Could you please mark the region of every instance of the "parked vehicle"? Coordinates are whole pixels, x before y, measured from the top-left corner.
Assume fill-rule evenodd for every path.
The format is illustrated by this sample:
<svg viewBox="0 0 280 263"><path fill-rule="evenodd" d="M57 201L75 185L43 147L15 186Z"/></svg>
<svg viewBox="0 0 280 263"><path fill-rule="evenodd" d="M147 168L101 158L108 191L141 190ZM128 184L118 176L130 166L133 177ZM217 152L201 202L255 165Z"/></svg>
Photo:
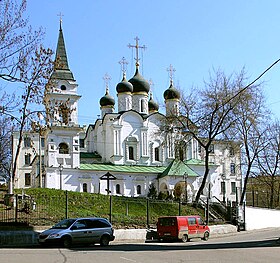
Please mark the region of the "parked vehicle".
<svg viewBox="0 0 280 263"><path fill-rule="evenodd" d="M115 240L114 231L112 226L109 221L103 218L74 218L70 219L65 219L55 225L51 228L41 233L38 240L40 244L60 243L65 247L70 247L74 244L93 244L98 243L102 246L106 246L109 245L109 242Z"/></svg>
<svg viewBox="0 0 280 263"><path fill-rule="evenodd" d="M200 238L207 241L210 235L210 230L208 226L203 221L200 216L192 215L194 216L172 216L162 217L158 218L157 227L157 232L159 240L181 240L184 242L186 242L193 238Z"/></svg>

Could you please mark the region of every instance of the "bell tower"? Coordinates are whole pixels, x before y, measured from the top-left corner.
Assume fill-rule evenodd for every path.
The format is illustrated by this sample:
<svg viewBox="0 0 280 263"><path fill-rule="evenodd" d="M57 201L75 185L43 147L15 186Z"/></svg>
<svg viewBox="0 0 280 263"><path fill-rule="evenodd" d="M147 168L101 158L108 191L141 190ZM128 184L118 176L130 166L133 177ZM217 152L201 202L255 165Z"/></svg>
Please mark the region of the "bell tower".
<svg viewBox="0 0 280 263"><path fill-rule="evenodd" d="M78 122L78 101L81 96L77 94L77 89L78 85L69 67L67 57L62 28L62 20L60 19L59 35L56 50L54 71L51 76L50 81L46 88L45 97L45 106L47 118L47 128L45 138L47 150L45 156L45 163L47 175L49 171L49 182L55 185L48 185L48 178L46 178L48 187L58 188L59 184L59 179L56 180L50 179L55 177L59 178L59 172L62 168L65 173L67 168L73 169L79 167L80 163L79 132L82 130Z"/></svg>

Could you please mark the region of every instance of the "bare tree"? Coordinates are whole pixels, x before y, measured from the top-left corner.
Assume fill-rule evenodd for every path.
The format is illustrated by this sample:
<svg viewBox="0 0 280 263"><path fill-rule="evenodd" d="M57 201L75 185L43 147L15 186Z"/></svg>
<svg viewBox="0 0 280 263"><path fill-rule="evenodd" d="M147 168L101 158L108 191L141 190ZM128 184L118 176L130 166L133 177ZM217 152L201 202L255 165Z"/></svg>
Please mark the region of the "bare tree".
<svg viewBox="0 0 280 263"><path fill-rule="evenodd" d="M12 155L11 150L12 152L11 138L12 128L8 118L2 117L4 118L0 118L0 168L0 175L7 179L8 179L10 175L11 165Z"/></svg>
<svg viewBox="0 0 280 263"><path fill-rule="evenodd" d="M0 95L1 100L0 111L2 116L9 117L11 121L19 132L19 140L13 158L13 162L10 183L10 193L12 193L12 187L15 178L17 166L17 161L20 153L24 130L30 128L32 123L38 120L38 115L43 109L43 99L46 86L51 85L48 81L51 75L53 68L53 64L51 57L53 53L51 49L46 49L40 45L43 34L42 30L35 31L28 25L28 21L24 16L26 9L26 0L16 1L2 0L0 4L0 86L1 84ZM16 92L7 92L7 87L11 90L16 89Z"/></svg>
<svg viewBox="0 0 280 263"><path fill-rule="evenodd" d="M180 104L180 109L181 113L180 117L172 116L168 118L169 124L164 126L170 129L176 126L189 138L190 136L194 138L204 150L205 169L201 184L195 198L195 203L197 204L206 185L210 169L210 156L213 144L218 140L225 140L230 141L236 139L235 135L231 131L235 129L236 121L238 117L235 111L236 107L241 103L241 96L245 89L244 83L246 80L244 69L239 73L226 76L223 72L218 71L211 75L211 73L209 82L205 82L205 87L199 90L197 89L193 91L188 95L183 95ZM247 96L248 104L254 102L253 98Z"/></svg>
<svg viewBox="0 0 280 263"><path fill-rule="evenodd" d="M243 172L244 180L241 196L239 202L241 206L245 198L246 190L248 179L251 174L255 169L256 159L259 153L263 150L267 143L263 138L265 137L264 119L267 119L269 115L269 112L266 107L264 97L262 90L262 82L257 85L253 85L249 87L241 93L239 95L239 101L241 102L236 105L234 111L234 115L236 116L234 129L230 131L234 133L231 136L235 135L236 140L240 141L241 147L241 171Z"/></svg>
<svg viewBox="0 0 280 263"><path fill-rule="evenodd" d="M277 194L279 187L280 186L276 184L280 182L278 178L280 173L280 125L278 121L276 121L269 126L265 134L262 138L266 146L262 148L257 157L257 161L259 170L260 171L258 179L264 185L267 190L268 187L270 193L269 198L269 207L274 209L274 204L279 198Z"/></svg>

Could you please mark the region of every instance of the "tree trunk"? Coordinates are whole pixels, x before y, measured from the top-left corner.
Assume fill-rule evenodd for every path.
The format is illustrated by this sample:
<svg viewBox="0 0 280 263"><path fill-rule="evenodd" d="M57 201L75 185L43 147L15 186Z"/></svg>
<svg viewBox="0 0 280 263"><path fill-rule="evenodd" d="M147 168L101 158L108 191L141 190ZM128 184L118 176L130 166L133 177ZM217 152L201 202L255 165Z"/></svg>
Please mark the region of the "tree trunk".
<svg viewBox="0 0 280 263"><path fill-rule="evenodd" d="M197 206L199 202L200 197L205 187L206 183L209 173L209 154L208 150L208 149L204 151L206 151L205 158L205 170L202 182L198 191L196 195L195 202L195 206Z"/></svg>

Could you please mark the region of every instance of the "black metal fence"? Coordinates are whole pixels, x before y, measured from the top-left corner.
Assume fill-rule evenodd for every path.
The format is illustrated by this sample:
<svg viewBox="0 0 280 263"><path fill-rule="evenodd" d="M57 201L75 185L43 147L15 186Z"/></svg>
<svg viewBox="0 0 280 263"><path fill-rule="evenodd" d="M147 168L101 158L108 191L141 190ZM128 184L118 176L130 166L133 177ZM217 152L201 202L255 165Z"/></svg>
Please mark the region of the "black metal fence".
<svg viewBox="0 0 280 263"><path fill-rule="evenodd" d="M18 223L33 226L50 226L64 218L79 217L92 217L92 216L108 218L116 228L131 227L129 228L151 227L155 227L158 216L177 215L185 215L193 213L193 208L188 205L184 205L177 201L165 201L143 198L131 198L106 195L88 194L81 193L79 194L65 191L58 195L54 196L39 194L41 195L33 195L17 194L12 196L6 195L4 200L0 200L0 223Z"/></svg>

